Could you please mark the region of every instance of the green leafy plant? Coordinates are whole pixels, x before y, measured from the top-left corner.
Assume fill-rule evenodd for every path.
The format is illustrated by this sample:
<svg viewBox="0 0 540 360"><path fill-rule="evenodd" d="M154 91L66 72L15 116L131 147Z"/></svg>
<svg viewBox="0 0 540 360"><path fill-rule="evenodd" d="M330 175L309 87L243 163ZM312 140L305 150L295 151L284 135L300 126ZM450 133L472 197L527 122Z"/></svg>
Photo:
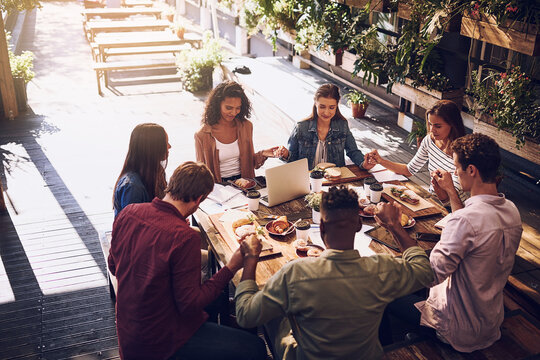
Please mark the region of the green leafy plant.
<svg viewBox="0 0 540 360"><path fill-rule="evenodd" d="M507 20L516 21L521 21L532 24L540 24L540 5L536 2L528 0L479 0L470 2L468 9L471 15L475 17L479 16L480 14L493 16L499 25L507 25Z"/></svg>
<svg viewBox="0 0 540 360"><path fill-rule="evenodd" d="M34 54L29 51L23 51L20 55L16 55L9 49L9 56L11 71L14 78L22 78L26 84L33 79L36 74L32 71L33 67Z"/></svg>
<svg viewBox="0 0 540 360"><path fill-rule="evenodd" d="M537 102L538 89L531 83L531 79L524 73L522 73L519 66L513 66L506 72L488 71L488 75L483 79L479 79L477 70L472 72L472 86L470 93L474 99L475 110L481 113L492 117L493 121L500 130L506 130L516 137L516 144L518 148L524 144L527 136L538 142L540 135L540 106Z"/></svg>
<svg viewBox="0 0 540 360"><path fill-rule="evenodd" d="M305 196L304 200L308 203L306 204L311 208L316 211L320 211L320 207L322 200L322 193L318 192L320 193L311 193Z"/></svg>
<svg viewBox="0 0 540 360"><path fill-rule="evenodd" d="M417 142L417 140L422 139L427 135L427 130L426 123L425 121L415 120L413 123L412 131L408 134L406 140L409 145L411 145Z"/></svg>
<svg viewBox="0 0 540 360"><path fill-rule="evenodd" d="M363 93L357 90L353 90L344 95L344 98L347 99L348 104L368 104L370 103L370 99Z"/></svg>
<svg viewBox="0 0 540 360"><path fill-rule="evenodd" d="M179 68L179 74L185 89L192 92L206 90L208 86L208 75L210 77L215 66L220 65L224 57L224 53L219 40L212 38L212 32L206 31L203 35L203 46L199 49L191 49L180 53L177 60Z"/></svg>
<svg viewBox="0 0 540 360"><path fill-rule="evenodd" d="M41 8L40 0L2 0L0 3L0 10L3 12L10 12L16 11L29 10L35 8Z"/></svg>

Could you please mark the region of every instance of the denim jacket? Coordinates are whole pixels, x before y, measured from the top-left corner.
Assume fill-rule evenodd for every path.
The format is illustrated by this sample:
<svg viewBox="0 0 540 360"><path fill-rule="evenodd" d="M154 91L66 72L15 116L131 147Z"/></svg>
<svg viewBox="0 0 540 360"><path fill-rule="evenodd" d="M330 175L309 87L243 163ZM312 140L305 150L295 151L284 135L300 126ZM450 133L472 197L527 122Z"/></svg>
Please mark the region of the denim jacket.
<svg viewBox="0 0 540 360"><path fill-rule="evenodd" d="M349 129L347 121L343 119L331 119L330 128L327 136L325 140L327 148L327 161L335 164L340 167L345 166L344 149L348 157L357 165L361 167L364 157L362 153L357 147L354 137ZM286 161L291 162L303 158L308 159L310 169L315 167L314 160L319 139L317 131L317 120L305 120L297 123L288 141L289 158Z"/></svg>
<svg viewBox="0 0 540 360"><path fill-rule="evenodd" d="M152 200L140 176L134 172L127 172L119 180L114 193L114 213L115 219L119 212L128 205L134 203L139 203L150 202Z"/></svg>

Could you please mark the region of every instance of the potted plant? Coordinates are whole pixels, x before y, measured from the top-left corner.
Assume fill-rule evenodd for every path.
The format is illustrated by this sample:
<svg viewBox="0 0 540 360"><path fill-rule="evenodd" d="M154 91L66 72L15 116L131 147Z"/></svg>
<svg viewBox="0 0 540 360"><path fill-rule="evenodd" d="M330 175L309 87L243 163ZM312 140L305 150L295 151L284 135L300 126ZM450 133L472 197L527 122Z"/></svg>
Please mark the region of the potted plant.
<svg viewBox="0 0 540 360"><path fill-rule="evenodd" d="M185 31L185 27L182 23L178 23L178 22L170 26L171 30L172 28L173 33L175 33L180 40L184 39Z"/></svg>
<svg viewBox="0 0 540 360"><path fill-rule="evenodd" d="M320 223L320 207L322 199L322 195L321 191L316 193L311 193L307 195L306 195L304 199L306 200L307 204L312 210L312 217L313 223L318 224Z"/></svg>
<svg viewBox="0 0 540 360"><path fill-rule="evenodd" d="M213 86L212 79L213 70L215 66L220 65L223 60L224 55L221 47L221 43L219 40L212 38L212 31L206 31L203 35L203 46L199 49L191 49L180 53L177 60L179 70L178 73L180 75L184 89L193 92L210 90Z"/></svg>
<svg viewBox="0 0 540 360"><path fill-rule="evenodd" d="M472 87L470 92L474 99L474 108L476 116L474 131L486 133L490 127L498 129L500 134L490 134L490 136L496 136L500 145L512 152L516 152L523 157L527 151L525 145L534 147L536 153L531 160L540 164L540 148L538 144L540 137L540 105L536 102L538 92L528 76L521 72L520 66L514 66L505 72L489 71L484 79L480 78L477 71L472 71ZM502 137L506 133L514 137L511 145L517 145L510 147L505 146L507 142Z"/></svg>
<svg viewBox="0 0 540 360"><path fill-rule="evenodd" d="M351 105L352 110L352 114L354 118L360 118L364 117L368 106L370 102L369 98L363 93L356 90L353 90L343 96L347 99L347 103Z"/></svg>
<svg viewBox="0 0 540 360"><path fill-rule="evenodd" d="M417 120L416 119L413 123L412 129L410 133L408 135L406 139L406 140L410 146L411 145L416 141L417 148L418 147L420 147L420 144L423 139L427 134L427 130L426 123L425 121Z"/></svg>
<svg viewBox="0 0 540 360"><path fill-rule="evenodd" d="M163 18L164 16L168 21L172 23L174 20L175 13L175 9L173 7L169 6L168 6L163 10L162 14Z"/></svg>
<svg viewBox="0 0 540 360"><path fill-rule="evenodd" d="M27 98L26 87L28 82L32 80L35 74L32 70L34 57L33 53L29 51L23 51L20 55L16 55L9 49L9 58L14 84L17 103L19 111L24 111L27 107Z"/></svg>

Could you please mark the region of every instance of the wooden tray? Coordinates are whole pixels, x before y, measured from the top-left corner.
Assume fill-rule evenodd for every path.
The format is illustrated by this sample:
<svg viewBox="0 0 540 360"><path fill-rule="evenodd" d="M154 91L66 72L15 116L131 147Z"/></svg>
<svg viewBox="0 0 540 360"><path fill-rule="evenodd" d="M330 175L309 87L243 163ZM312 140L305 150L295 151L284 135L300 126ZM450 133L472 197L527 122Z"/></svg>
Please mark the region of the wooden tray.
<svg viewBox="0 0 540 360"><path fill-rule="evenodd" d="M228 245L231 251L235 251L239 245L237 238L232 229L232 222L224 222L220 221L220 219L224 213L220 213L218 214L214 214L209 216L215 228L219 233L219 234ZM270 237L266 230L265 231L263 249L260 255L261 258L269 256L276 256L281 254L281 246L279 242ZM253 215L251 212L247 211L245 216ZM261 224L259 224L255 221L256 226Z"/></svg>
<svg viewBox="0 0 540 360"><path fill-rule="evenodd" d="M327 180L323 181L323 185L328 186L356 181L362 179L373 176L366 170L362 170L356 165L347 165L346 168L348 168L354 175L354 177L340 178L336 180L330 181Z"/></svg>

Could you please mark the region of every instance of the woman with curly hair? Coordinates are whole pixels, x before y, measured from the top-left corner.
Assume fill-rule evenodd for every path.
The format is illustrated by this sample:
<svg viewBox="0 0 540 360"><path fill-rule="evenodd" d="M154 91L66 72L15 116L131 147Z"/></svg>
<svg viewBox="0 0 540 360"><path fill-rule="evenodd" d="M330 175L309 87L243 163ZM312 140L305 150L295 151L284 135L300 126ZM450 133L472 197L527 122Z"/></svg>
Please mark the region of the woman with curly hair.
<svg viewBox="0 0 540 360"><path fill-rule="evenodd" d="M251 114L251 104L240 84L233 81L225 81L212 90L207 100L203 116L201 129L195 135L196 159L209 167L213 174L215 182L222 182L230 180L235 180L241 177L246 178L254 178L256 169L263 165L268 157L274 157L274 148L267 149L255 153L253 143L253 125L248 119Z"/></svg>
<svg viewBox="0 0 540 360"><path fill-rule="evenodd" d="M150 202L154 197L163 198L166 185L165 170L166 163L168 158L170 146L168 140L168 136L163 127L154 123L144 123L136 126L131 134L128 152L122 169L115 185L113 200L115 218L123 208L132 203Z"/></svg>

